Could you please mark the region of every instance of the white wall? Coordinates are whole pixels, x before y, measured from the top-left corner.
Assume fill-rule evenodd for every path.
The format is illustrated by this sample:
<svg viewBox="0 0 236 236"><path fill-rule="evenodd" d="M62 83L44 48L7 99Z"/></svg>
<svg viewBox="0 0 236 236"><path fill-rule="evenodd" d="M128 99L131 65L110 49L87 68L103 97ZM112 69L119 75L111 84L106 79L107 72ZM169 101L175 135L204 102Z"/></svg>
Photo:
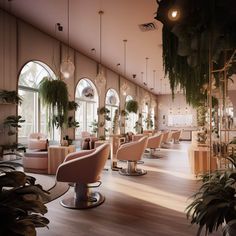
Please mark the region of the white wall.
<svg viewBox="0 0 236 236"><path fill-rule="evenodd" d="M56 39L26 23L12 16L10 16L0 9L0 36L0 89L13 90L17 90L18 86L18 77L23 66L31 60L36 60L41 61L48 65L55 73L60 78L59 67L60 63L66 55L67 51L67 47ZM70 59L75 62L75 75L65 81L67 83L69 91L69 100L73 100L75 95L75 88L79 80L86 77L94 82L95 77L97 73L97 69L98 63L73 49L69 50ZM101 92L99 99L99 106L101 107L105 105L105 96L107 89L112 87L119 93L121 82L126 79L122 78L116 73L107 68L104 68L105 75L107 78L107 83ZM8 115L17 115L17 105L0 105L0 125ZM130 88L129 94L140 102L144 93L150 94L150 92L146 91L130 81L127 80ZM1 124L0 127L0 144L9 143L9 137L3 131L3 127ZM120 100L121 109L124 108L125 97L121 95ZM68 131L67 134L74 137L74 132Z"/></svg>
<svg viewBox="0 0 236 236"><path fill-rule="evenodd" d="M196 127L197 125L197 117L196 110L194 109L186 103L185 97L181 94L176 94L174 100L172 100L172 96L170 95L158 95L158 112L157 110L158 118L158 128L159 130L172 129L182 128L187 129L191 129ZM192 126L184 127L172 127L167 125L168 117L169 114L176 115L180 114L178 115L192 114L193 118L193 122Z"/></svg>

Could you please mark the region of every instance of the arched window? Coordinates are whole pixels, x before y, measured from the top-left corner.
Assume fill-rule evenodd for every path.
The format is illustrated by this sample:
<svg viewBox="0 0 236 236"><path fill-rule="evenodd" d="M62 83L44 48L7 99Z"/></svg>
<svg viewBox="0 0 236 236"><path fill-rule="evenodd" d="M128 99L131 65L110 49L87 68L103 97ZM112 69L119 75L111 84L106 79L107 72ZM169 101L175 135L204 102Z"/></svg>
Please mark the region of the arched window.
<svg viewBox="0 0 236 236"><path fill-rule="evenodd" d="M143 105L142 110L142 124L143 130L144 130L148 129L147 125L148 111L148 103L145 102Z"/></svg>
<svg viewBox="0 0 236 236"><path fill-rule="evenodd" d="M18 142L23 143L27 143L27 139L30 133L39 132L47 134L47 127L46 108L42 106L39 96L38 88L41 81L46 75L54 79L56 79L54 72L45 64L41 62L37 61L31 61L26 64L22 69L19 76L18 87L18 93L23 99L21 106L18 106L18 115L22 116L25 122L21 124L22 126L18 133Z"/></svg>
<svg viewBox="0 0 236 236"><path fill-rule="evenodd" d="M136 114L132 112L133 113L128 113L127 118L126 116L125 127L125 132L128 133L126 132L131 132L135 133L136 132L134 126L135 128L135 124L137 120L138 122L138 114ZM133 98L131 95L127 95L126 99L126 103L127 102L134 99Z"/></svg>
<svg viewBox="0 0 236 236"><path fill-rule="evenodd" d="M80 127L76 129L76 135L75 133L76 138L80 138L81 137L81 133L82 131L86 131L92 133L93 129L92 124L95 120L96 124L98 121L97 111L98 107L98 94L96 88L92 82L88 79L85 78L80 80L76 88L75 96L75 100L79 105L79 107L76 112L75 115L76 120L79 121Z"/></svg>
<svg viewBox="0 0 236 236"><path fill-rule="evenodd" d="M120 103L118 94L114 89L110 89L107 91L105 103L107 109L110 111L108 115L110 117L110 121L106 120L106 124L105 126L108 134L117 133L119 133L119 126L118 129L114 130L114 122L116 122L116 125L119 121L119 117L116 115L119 114L119 102ZM116 113L117 111L118 113Z"/></svg>

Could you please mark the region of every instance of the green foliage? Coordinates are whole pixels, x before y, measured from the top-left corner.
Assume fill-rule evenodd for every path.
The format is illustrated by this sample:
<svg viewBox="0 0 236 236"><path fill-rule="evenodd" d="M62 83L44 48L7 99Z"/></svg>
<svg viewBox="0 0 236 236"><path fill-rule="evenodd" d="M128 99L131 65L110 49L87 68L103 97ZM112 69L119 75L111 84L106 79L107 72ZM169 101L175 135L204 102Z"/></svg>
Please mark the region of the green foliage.
<svg viewBox="0 0 236 236"><path fill-rule="evenodd" d="M58 129L59 128L63 128L63 126L65 123L64 116L60 115L61 116L55 115L54 115L52 120L53 126L54 126ZM66 126L70 128L78 128L79 126L79 122L75 120L73 116L69 116L67 120Z"/></svg>
<svg viewBox="0 0 236 236"><path fill-rule="evenodd" d="M58 128L62 128L64 123L65 123L64 116L62 115L53 115L52 121L52 125L58 129Z"/></svg>
<svg viewBox="0 0 236 236"><path fill-rule="evenodd" d="M123 116L127 117L128 116L128 112L125 110L121 110L121 116Z"/></svg>
<svg viewBox="0 0 236 236"><path fill-rule="evenodd" d="M69 116L71 117L68 117L67 126L70 128L76 128L80 127L79 122L75 120L73 116Z"/></svg>
<svg viewBox="0 0 236 236"><path fill-rule="evenodd" d="M1 166L0 181L0 219L1 217L0 226L0 235L9 235L20 236L24 235L31 236L35 236L36 232L35 227L43 227L48 226L49 220L42 216L47 212L47 208L44 204L49 198L48 192L44 191L41 185L35 184L35 178L28 176L24 173L19 171L9 171L3 170L4 166Z"/></svg>
<svg viewBox="0 0 236 236"><path fill-rule="evenodd" d="M205 126L206 122L206 120L207 108L203 105L199 106L197 108L197 125L200 126Z"/></svg>
<svg viewBox="0 0 236 236"><path fill-rule="evenodd" d="M89 127L93 128L92 129L92 133L97 134L98 130L98 122L95 120L94 120Z"/></svg>
<svg viewBox="0 0 236 236"><path fill-rule="evenodd" d="M197 235L200 236L203 229L205 228L205 236L214 231L217 231L219 227L224 223L231 224L231 227L236 227L236 191L235 187L236 181L236 171L225 171L223 172L217 171L208 175L202 176L202 184L198 192L193 196L193 200L191 204L186 208L187 212L187 217L191 219L191 223L199 225L199 229Z"/></svg>
<svg viewBox="0 0 236 236"><path fill-rule="evenodd" d="M74 101L69 101L68 104L68 110L75 110L76 111L79 106L79 104Z"/></svg>
<svg viewBox="0 0 236 236"><path fill-rule="evenodd" d="M64 118L65 123L67 119L68 107L68 91L67 86L64 81L60 80L52 80L52 79L48 77L44 77L39 86L39 93L42 100L43 104L47 106L49 111L53 113L56 112L56 115L60 117L61 116L65 117ZM51 123L50 117L49 120L49 127Z"/></svg>
<svg viewBox="0 0 236 236"><path fill-rule="evenodd" d="M187 102L197 107L201 102L206 100L206 95L202 89L203 85L208 83L209 71L209 48L211 49L213 68L215 70L223 68L225 57L227 61L236 47L236 33L235 29L236 19L235 14L232 10L236 5L235 1L227 0L210 1L200 0L197 1L193 0L184 1L180 0L172 1L156 1L158 5L156 19L163 23L163 63L166 77L168 76L173 95L176 87L179 85L186 95ZM176 21L169 21L167 12L176 4L179 9L184 9L184 14L181 13L180 19ZM227 72L227 77L231 76L236 70L234 65ZM215 75L216 82L219 81L218 75ZM219 86L218 82L215 86ZM228 52L225 54L225 49ZM227 49L232 49L231 51Z"/></svg>
<svg viewBox="0 0 236 236"><path fill-rule="evenodd" d="M115 111L115 112L113 120L113 127L112 128L113 134L117 134L118 133L119 119L119 112L117 108Z"/></svg>
<svg viewBox="0 0 236 236"><path fill-rule="evenodd" d="M152 121L150 114L148 112L148 115L146 119L145 120L146 125L147 129L152 129L154 125L153 123L153 119Z"/></svg>
<svg viewBox="0 0 236 236"><path fill-rule="evenodd" d="M142 124L138 121L136 121L135 124L134 128L137 134L143 133L142 132Z"/></svg>
<svg viewBox="0 0 236 236"><path fill-rule="evenodd" d="M16 91L10 91L4 90L0 90L0 102L2 103L6 103L21 104L22 102L22 98L20 97Z"/></svg>
<svg viewBox="0 0 236 236"><path fill-rule="evenodd" d="M26 121L24 120L23 120L21 116L17 116L11 115L12 116L8 116L4 121L4 127L5 125L8 129L8 134L9 136L14 135L17 133L17 129L22 127L21 126L19 123L22 123Z"/></svg>
<svg viewBox="0 0 236 236"><path fill-rule="evenodd" d="M134 100L130 100L126 102L126 108L127 112L131 113L132 112L137 114L138 110L138 102Z"/></svg>
<svg viewBox="0 0 236 236"><path fill-rule="evenodd" d="M104 115L104 119L108 121L112 120L111 119L108 114L110 113L110 110L109 109L105 107L101 107L99 110L99 114L102 115Z"/></svg>

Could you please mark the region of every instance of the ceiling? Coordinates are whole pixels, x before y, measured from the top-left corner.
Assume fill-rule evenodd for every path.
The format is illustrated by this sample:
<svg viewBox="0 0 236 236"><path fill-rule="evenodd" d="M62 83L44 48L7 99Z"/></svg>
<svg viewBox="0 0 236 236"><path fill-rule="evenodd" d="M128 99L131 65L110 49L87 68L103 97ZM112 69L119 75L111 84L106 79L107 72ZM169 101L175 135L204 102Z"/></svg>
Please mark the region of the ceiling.
<svg viewBox="0 0 236 236"><path fill-rule="evenodd" d="M157 8L156 0L69 0L69 40L71 46L89 57L99 61L100 51L100 19L99 10L103 10L101 29L101 52L102 64L122 75L126 74L129 79L140 85L145 87L151 91L156 94L165 94L170 93L168 78L164 78L164 74L162 64L162 25L154 19ZM35 1L29 0L0 0L0 7L4 9L58 39L66 43L67 42L68 22L68 0L39 0ZM155 23L156 29L143 32L138 26L145 23ZM58 22L64 27L62 32L54 29ZM126 45L122 40L127 39ZM132 75L136 75L135 79ZM124 62L126 57L126 63Z"/></svg>

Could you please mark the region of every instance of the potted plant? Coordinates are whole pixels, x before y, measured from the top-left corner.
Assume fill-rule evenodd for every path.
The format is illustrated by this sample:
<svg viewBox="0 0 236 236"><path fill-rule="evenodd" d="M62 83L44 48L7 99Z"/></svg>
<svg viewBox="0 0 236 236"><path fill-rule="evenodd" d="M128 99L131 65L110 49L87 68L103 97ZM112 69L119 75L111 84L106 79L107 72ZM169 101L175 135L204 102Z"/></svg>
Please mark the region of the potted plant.
<svg viewBox="0 0 236 236"><path fill-rule="evenodd" d="M79 104L74 101L69 101L68 104L68 110L71 110L69 111L74 110L76 111L79 106Z"/></svg>
<svg viewBox="0 0 236 236"><path fill-rule="evenodd" d="M8 128L8 135L15 135L17 133L17 129L22 127L21 126L19 123L22 123L26 121L24 120L23 120L21 116L16 116L12 115L7 117L6 116L6 120L5 118L3 125L4 123L4 126Z"/></svg>
<svg viewBox="0 0 236 236"><path fill-rule="evenodd" d="M4 90L0 90L0 102L3 103L21 104L22 100L22 99L18 94L16 91L10 91Z"/></svg>
<svg viewBox="0 0 236 236"><path fill-rule="evenodd" d="M101 107L99 110L99 114L102 115L104 115L104 119L108 121L112 120L111 119L108 114L110 113L110 110L109 109L105 107Z"/></svg>
<svg viewBox="0 0 236 236"><path fill-rule="evenodd" d="M134 100L130 100L126 102L126 109L129 113L134 112L132 113L137 113L138 109L138 102Z"/></svg>
<svg viewBox="0 0 236 236"><path fill-rule="evenodd" d="M125 110L121 110L121 116L125 117L127 120L128 112Z"/></svg>
<svg viewBox="0 0 236 236"><path fill-rule="evenodd" d="M236 174L235 170L227 170L225 171L216 171L210 174L202 176L202 184L200 188L197 193L193 196L193 200L186 209L187 211L187 217L191 219L191 224L197 224L199 228L196 236L200 236L202 231L204 230L206 235L213 232L218 230L221 225L223 230L223 235L233 236L236 235L236 186L235 188L236 180ZM228 160L233 163L235 169L235 158L229 157Z"/></svg>
<svg viewBox="0 0 236 236"><path fill-rule="evenodd" d="M72 116L69 116L67 122L67 127L72 128L76 128L80 127L79 122L75 120L76 119Z"/></svg>
<svg viewBox="0 0 236 236"><path fill-rule="evenodd" d="M0 215L1 219L0 224L0 235L10 235L14 236L31 235L36 235L36 227L47 227L49 220L43 216L47 212L47 208L44 203L48 201L49 197L49 193L43 190L42 186L35 183L35 178L27 175L20 171L9 171L3 170L5 166L1 166L0 179Z"/></svg>

